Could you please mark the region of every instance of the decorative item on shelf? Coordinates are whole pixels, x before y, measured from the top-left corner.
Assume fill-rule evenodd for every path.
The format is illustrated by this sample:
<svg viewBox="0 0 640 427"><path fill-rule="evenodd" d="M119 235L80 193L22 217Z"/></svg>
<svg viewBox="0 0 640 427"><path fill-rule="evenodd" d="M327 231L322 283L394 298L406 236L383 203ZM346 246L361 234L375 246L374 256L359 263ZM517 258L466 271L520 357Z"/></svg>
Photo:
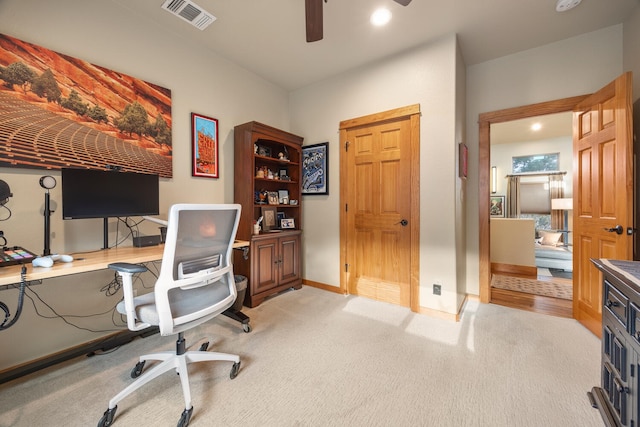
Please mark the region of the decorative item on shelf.
<svg viewBox="0 0 640 427"><path fill-rule="evenodd" d="M266 146L263 146L259 145L258 147L257 154L260 156L267 157L271 157L271 148Z"/></svg>
<svg viewBox="0 0 640 427"><path fill-rule="evenodd" d="M296 199L290 199L289 201L289 205L298 205L298 200Z"/></svg>
<svg viewBox="0 0 640 427"><path fill-rule="evenodd" d="M260 224L263 219L262 215L257 221L254 221L253 228L253 233L257 235L258 233L259 235L261 227Z"/></svg>
<svg viewBox="0 0 640 427"><path fill-rule="evenodd" d="M277 211L277 224L280 224L282 219L284 219L286 216L284 212Z"/></svg>
<svg viewBox="0 0 640 427"><path fill-rule="evenodd" d="M271 205L278 205L279 203L279 201L278 192L272 191L273 192L268 192L268 204Z"/></svg>
<svg viewBox="0 0 640 427"><path fill-rule="evenodd" d="M265 190L261 190L259 193L259 199L258 203L261 204L266 204L267 202L268 196L268 192Z"/></svg>
<svg viewBox="0 0 640 427"><path fill-rule="evenodd" d="M295 227L295 220L292 218L285 218L280 221L280 227L283 229L294 229Z"/></svg>
<svg viewBox="0 0 640 427"><path fill-rule="evenodd" d="M265 176L263 168L256 168L256 178L265 178Z"/></svg>
<svg viewBox="0 0 640 427"><path fill-rule="evenodd" d="M283 151L278 153L278 157L280 161L284 161L288 162L289 160L289 154L286 146L283 146Z"/></svg>
<svg viewBox="0 0 640 427"><path fill-rule="evenodd" d="M286 190L279 190L278 193L279 203L282 204L289 204L289 194L288 190L284 189Z"/></svg>
<svg viewBox="0 0 640 427"><path fill-rule="evenodd" d="M266 178L269 179L274 179L274 175L272 170L270 169L267 170L267 174Z"/></svg>
<svg viewBox="0 0 640 427"><path fill-rule="evenodd" d="M285 181L289 181L290 179L288 175L288 170L285 168L279 170L279 179Z"/></svg>
<svg viewBox="0 0 640 427"><path fill-rule="evenodd" d="M270 207L264 206L260 209L262 209L262 215L263 219L262 224L263 231L269 231L276 227L276 219L277 211L275 207Z"/></svg>

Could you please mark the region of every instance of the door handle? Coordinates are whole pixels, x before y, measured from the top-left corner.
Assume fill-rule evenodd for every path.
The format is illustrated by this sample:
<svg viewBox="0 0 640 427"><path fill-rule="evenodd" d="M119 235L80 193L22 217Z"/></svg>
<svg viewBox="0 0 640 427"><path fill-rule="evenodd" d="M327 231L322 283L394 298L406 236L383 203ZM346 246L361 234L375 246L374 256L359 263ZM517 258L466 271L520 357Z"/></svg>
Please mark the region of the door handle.
<svg viewBox="0 0 640 427"><path fill-rule="evenodd" d="M623 234L624 231L622 226L620 225L616 225L615 227L611 228L604 228L605 231L610 232L614 232L619 235Z"/></svg>
<svg viewBox="0 0 640 427"><path fill-rule="evenodd" d="M408 221L405 219L403 219L399 222L395 224L399 224L404 227L408 225Z"/></svg>

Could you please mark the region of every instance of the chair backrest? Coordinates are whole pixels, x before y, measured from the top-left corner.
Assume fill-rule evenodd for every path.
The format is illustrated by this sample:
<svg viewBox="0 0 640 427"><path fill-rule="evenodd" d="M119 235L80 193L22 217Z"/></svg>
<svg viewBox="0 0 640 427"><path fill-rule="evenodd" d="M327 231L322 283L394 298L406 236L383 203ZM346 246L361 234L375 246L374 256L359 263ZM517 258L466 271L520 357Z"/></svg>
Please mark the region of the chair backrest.
<svg viewBox="0 0 640 427"><path fill-rule="evenodd" d="M235 204L177 204L170 207L163 257L159 276L154 289L160 334L165 335L174 334L198 325L220 314L234 303L237 296L232 264L232 252L242 206Z"/></svg>

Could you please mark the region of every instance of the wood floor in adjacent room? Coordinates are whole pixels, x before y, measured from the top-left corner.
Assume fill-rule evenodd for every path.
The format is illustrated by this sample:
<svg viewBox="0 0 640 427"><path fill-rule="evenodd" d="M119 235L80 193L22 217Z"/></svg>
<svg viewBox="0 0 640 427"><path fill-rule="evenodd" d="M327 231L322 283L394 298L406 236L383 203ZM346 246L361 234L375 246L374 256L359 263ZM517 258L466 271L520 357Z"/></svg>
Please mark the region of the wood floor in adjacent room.
<svg viewBox="0 0 640 427"><path fill-rule="evenodd" d="M519 309L566 318L573 318L573 300L550 296L549 288L553 290L554 286L549 286L544 295L540 295L528 292L523 292L513 289L504 289L491 286L491 303L513 308ZM572 286L572 279L562 278L544 275L538 275L537 279L531 279L534 281L565 287ZM492 274L492 284L496 276L511 277L522 277L517 275L502 275Z"/></svg>

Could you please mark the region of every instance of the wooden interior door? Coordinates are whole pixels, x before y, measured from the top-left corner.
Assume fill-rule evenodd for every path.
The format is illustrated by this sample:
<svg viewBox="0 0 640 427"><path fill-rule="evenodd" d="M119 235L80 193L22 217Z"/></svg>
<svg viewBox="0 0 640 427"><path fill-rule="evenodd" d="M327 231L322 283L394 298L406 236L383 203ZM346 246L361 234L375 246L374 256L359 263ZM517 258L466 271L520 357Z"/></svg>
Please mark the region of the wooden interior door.
<svg viewBox="0 0 640 427"><path fill-rule="evenodd" d="M577 105L574 110L573 129L574 151L574 286L574 317L597 336L601 336L602 306L602 285L600 273L590 261L591 258L606 258L622 260L633 259L633 157L632 134L632 73L626 73Z"/></svg>
<svg viewBox="0 0 640 427"><path fill-rule="evenodd" d="M417 309L417 300L412 296L417 290L417 260L419 235L417 177L418 148L419 144L418 132L419 114L415 110L410 116L405 109L397 116L398 111L393 115L382 113L378 116L363 118L341 123L341 140L344 148L341 184L341 195L345 209L340 222L344 225L345 292Z"/></svg>

